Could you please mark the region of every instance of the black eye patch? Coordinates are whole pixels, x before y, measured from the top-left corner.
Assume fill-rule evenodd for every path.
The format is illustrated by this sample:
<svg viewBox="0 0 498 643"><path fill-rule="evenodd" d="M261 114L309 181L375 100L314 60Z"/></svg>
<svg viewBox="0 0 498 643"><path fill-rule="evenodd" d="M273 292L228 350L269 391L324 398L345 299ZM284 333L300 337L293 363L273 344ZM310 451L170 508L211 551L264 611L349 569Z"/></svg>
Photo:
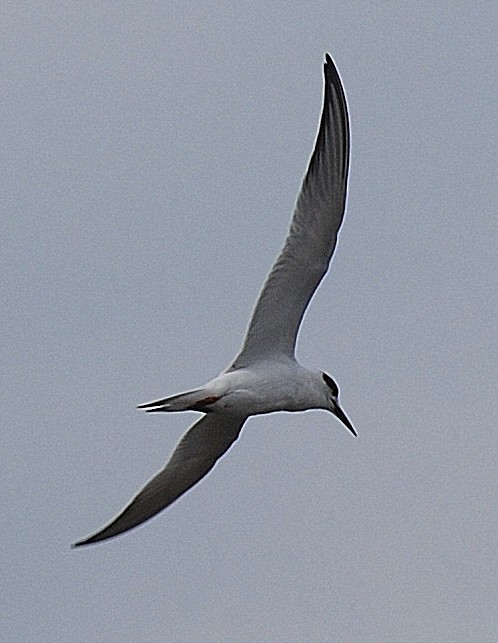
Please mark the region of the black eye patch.
<svg viewBox="0 0 498 643"><path fill-rule="evenodd" d="M322 376L325 382L330 389L334 397L338 397L339 393L339 390L337 385L331 377L325 373L323 373Z"/></svg>

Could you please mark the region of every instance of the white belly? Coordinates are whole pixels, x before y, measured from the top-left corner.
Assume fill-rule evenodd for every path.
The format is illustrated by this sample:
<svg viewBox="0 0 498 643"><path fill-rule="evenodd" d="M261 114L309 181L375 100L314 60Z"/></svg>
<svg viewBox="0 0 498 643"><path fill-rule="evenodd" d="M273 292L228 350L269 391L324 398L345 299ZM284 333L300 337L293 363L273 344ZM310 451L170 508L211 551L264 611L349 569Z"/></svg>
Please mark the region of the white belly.
<svg viewBox="0 0 498 643"><path fill-rule="evenodd" d="M323 401L317 397L317 392L313 384L313 373L302 367L296 361L289 364L262 364L255 368L250 368L224 373L207 384L205 390L220 398L210 407L215 410L244 415L252 415L270 413L278 411L301 411L313 408L319 408L323 406Z"/></svg>

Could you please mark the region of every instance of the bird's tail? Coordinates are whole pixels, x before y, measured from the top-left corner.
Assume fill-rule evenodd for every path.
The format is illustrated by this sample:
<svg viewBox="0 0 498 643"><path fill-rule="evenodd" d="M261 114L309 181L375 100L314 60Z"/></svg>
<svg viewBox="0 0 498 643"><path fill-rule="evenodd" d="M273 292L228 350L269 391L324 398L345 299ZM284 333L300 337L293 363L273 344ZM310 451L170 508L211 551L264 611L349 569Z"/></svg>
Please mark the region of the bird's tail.
<svg viewBox="0 0 498 643"><path fill-rule="evenodd" d="M145 409L146 412L175 412L189 410L194 410L204 412L211 410L209 406L218 401L219 397L211 395L204 389L198 389L186 392L144 404L138 405L138 409Z"/></svg>

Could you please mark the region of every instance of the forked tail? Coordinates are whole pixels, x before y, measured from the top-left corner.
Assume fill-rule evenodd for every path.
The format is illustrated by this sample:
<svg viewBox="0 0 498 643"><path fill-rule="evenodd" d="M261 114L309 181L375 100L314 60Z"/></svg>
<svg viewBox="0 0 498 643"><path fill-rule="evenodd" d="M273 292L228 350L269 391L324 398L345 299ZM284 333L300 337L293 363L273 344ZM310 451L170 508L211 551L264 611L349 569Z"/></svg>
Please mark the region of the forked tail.
<svg viewBox="0 0 498 643"><path fill-rule="evenodd" d="M211 395L204 389L197 389L140 405L137 408L146 410L146 412L174 412L190 410L194 410L204 412L211 410L209 407L219 399L219 397Z"/></svg>

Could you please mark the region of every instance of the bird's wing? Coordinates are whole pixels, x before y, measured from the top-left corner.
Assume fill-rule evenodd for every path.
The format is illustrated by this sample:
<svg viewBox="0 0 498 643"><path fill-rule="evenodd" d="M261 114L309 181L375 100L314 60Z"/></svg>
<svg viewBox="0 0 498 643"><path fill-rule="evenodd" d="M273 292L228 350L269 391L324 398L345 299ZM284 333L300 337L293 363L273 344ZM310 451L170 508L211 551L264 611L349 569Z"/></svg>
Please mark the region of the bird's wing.
<svg viewBox="0 0 498 643"><path fill-rule="evenodd" d="M218 460L230 447L238 437L246 418L233 417L213 412L205 416L193 425L181 439L165 467L156 474L131 501L119 515L105 527L93 535L75 543L75 547L109 539L135 527L149 519L167 507L193 486L209 472Z"/></svg>
<svg viewBox="0 0 498 643"><path fill-rule="evenodd" d="M289 231L283 248L268 276L257 301L241 351L233 363L232 368L239 368L270 356L286 356L293 357L298 330L305 311L313 294L326 273L335 248L338 232L344 216L350 151L348 114L344 90L337 69L327 53L324 68L325 84L323 109L316 142L295 208Z"/></svg>

